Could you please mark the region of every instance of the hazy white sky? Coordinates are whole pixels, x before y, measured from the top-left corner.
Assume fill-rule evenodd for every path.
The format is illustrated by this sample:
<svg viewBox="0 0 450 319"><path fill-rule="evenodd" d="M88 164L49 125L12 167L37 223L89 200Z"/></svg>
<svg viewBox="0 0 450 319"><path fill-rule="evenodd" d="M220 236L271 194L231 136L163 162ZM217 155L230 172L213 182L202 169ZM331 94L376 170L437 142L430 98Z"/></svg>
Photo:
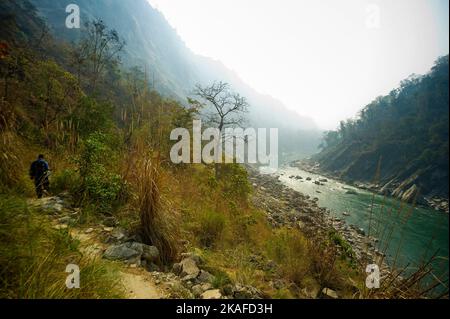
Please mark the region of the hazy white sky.
<svg viewBox="0 0 450 319"><path fill-rule="evenodd" d="M260 92L272 95L300 114L312 117L321 128L330 129L335 128L340 120L353 116L363 107L379 95L387 93L403 79L413 73L422 74L428 71L436 58L449 52L449 0L148 0L151 4L162 12L190 49L199 54L217 59L233 70L246 82Z"/></svg>

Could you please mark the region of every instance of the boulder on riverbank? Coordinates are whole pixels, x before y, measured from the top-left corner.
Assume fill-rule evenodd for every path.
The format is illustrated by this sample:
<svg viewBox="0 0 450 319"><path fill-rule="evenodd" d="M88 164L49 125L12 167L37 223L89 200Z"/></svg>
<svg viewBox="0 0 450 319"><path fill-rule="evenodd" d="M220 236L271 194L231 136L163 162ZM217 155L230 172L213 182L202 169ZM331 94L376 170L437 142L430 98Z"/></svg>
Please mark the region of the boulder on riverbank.
<svg viewBox="0 0 450 319"><path fill-rule="evenodd" d="M402 200L409 203L413 202L418 194L418 188L416 184L413 184L412 186L405 191L401 197L401 201Z"/></svg>

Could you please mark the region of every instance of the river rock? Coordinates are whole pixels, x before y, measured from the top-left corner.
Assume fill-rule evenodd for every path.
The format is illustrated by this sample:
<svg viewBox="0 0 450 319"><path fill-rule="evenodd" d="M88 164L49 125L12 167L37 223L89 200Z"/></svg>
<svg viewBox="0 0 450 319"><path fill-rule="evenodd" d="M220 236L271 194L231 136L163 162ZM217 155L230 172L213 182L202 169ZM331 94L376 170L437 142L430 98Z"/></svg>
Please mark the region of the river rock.
<svg viewBox="0 0 450 319"><path fill-rule="evenodd" d="M184 277L188 276L192 278L196 278L199 274L200 271L194 259L190 257L184 259L180 262L181 268L180 277Z"/></svg>
<svg viewBox="0 0 450 319"><path fill-rule="evenodd" d="M189 258L193 259L197 265L201 265L205 262L204 261L201 256L197 254L194 252L185 252L187 253L182 253L181 256L182 259Z"/></svg>
<svg viewBox="0 0 450 319"><path fill-rule="evenodd" d="M302 289L302 292L304 296L310 299L316 299L319 293L319 289L307 289L306 287Z"/></svg>
<svg viewBox="0 0 450 319"><path fill-rule="evenodd" d="M143 243L143 249L142 258L149 262L154 262L158 260L160 255L159 256L159 251L157 247L153 246L145 245Z"/></svg>
<svg viewBox="0 0 450 319"><path fill-rule="evenodd" d="M181 273L182 269L181 263L174 263L172 267L172 271L175 275L179 275Z"/></svg>
<svg viewBox="0 0 450 319"><path fill-rule="evenodd" d="M202 270L201 270L197 278L197 280L203 283L212 283L215 278L213 275L206 271Z"/></svg>
<svg viewBox="0 0 450 319"><path fill-rule="evenodd" d="M402 198L406 191L410 189L415 183L419 176L420 175L416 174L410 177L402 182L397 188L393 190L392 195L393 196L398 198Z"/></svg>
<svg viewBox="0 0 450 319"><path fill-rule="evenodd" d="M213 290L208 290L202 293L201 296L202 299L221 299L222 295L219 289L211 289Z"/></svg>
<svg viewBox="0 0 450 319"><path fill-rule="evenodd" d="M111 217L105 217L103 221L103 225L107 227L112 227L116 226L117 222L117 221L114 217L110 216Z"/></svg>
<svg viewBox="0 0 450 319"><path fill-rule="evenodd" d="M237 284L234 289L234 298L237 299L257 299L261 298L262 294L258 289L252 286L248 285L240 286L242 285Z"/></svg>
<svg viewBox="0 0 450 319"><path fill-rule="evenodd" d="M65 224L69 225L75 222L75 220L69 216L64 216L60 218L59 217L58 222L61 224Z"/></svg>
<svg viewBox="0 0 450 319"><path fill-rule="evenodd" d="M404 192L401 197L402 200L409 203L413 202L416 197L416 196L418 193L418 187L415 185L417 184L414 184Z"/></svg>
<svg viewBox="0 0 450 319"><path fill-rule="evenodd" d="M124 242L127 237L126 233L123 229L119 228L115 228L111 233L111 238L115 241L122 242L123 240Z"/></svg>
<svg viewBox="0 0 450 319"><path fill-rule="evenodd" d="M204 291L202 288L203 287L199 284L195 285L191 288L191 290L195 297L200 297Z"/></svg>
<svg viewBox="0 0 450 319"><path fill-rule="evenodd" d="M64 202L60 197L56 196L51 196L53 197L45 197L40 199L36 201L37 205L40 206L41 209L51 213L61 213L64 208Z"/></svg>
<svg viewBox="0 0 450 319"><path fill-rule="evenodd" d="M59 225L54 225L53 228L58 230L67 229L68 227L68 225L66 224L57 224Z"/></svg>
<svg viewBox="0 0 450 319"><path fill-rule="evenodd" d="M142 263L146 270L150 272L160 271L160 267L159 266L152 262L148 262L145 260L143 260Z"/></svg>
<svg viewBox="0 0 450 319"><path fill-rule="evenodd" d="M395 179L392 179L387 183L379 190L379 194L384 195L391 195L394 189L393 189L395 181Z"/></svg>
<svg viewBox="0 0 450 319"><path fill-rule="evenodd" d="M326 298L337 299L338 297L337 293L333 290L329 288L323 288L322 291L322 295Z"/></svg>

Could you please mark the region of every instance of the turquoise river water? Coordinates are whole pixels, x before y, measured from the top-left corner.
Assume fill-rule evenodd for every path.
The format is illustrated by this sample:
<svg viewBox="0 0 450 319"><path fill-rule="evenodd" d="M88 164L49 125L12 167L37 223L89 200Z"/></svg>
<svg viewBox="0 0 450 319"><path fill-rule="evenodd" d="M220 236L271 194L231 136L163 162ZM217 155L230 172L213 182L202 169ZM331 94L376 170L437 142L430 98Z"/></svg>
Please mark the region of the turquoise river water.
<svg viewBox="0 0 450 319"><path fill-rule="evenodd" d="M282 175L278 178L285 185L304 194L319 198L319 206L330 209L332 215L363 229L367 235L370 226L370 235L379 239L378 250L386 252L388 263L398 266L408 266L408 270L414 270L418 264L437 251L439 256L433 264L436 274L448 278L449 234L449 214L424 207L412 207L411 205L403 204L398 200L374 194L371 192L359 189L329 178L321 185L316 185L314 181L325 177L292 167L282 167L277 173ZM303 179L288 178L292 175L302 177ZM348 190L353 190L357 194L348 194ZM311 177L311 181L306 181L307 177Z"/></svg>

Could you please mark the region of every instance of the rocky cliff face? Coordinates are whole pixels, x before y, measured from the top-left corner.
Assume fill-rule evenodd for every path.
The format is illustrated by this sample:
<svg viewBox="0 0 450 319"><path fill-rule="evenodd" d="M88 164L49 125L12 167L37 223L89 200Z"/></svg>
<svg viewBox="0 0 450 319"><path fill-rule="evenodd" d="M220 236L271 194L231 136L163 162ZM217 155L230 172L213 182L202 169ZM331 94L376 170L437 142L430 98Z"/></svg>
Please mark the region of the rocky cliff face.
<svg viewBox="0 0 450 319"><path fill-rule="evenodd" d="M373 184L377 186L381 193L391 195L405 200L410 203L415 199L423 202L423 196L430 198L437 197L448 198L448 172L437 165L429 165L422 167L419 162L405 163L405 156L401 156L403 147L394 145L386 145L377 150L359 154L360 149L358 145L350 145L338 151L334 151L327 154L322 154L318 157L320 165L322 171L330 172L335 176L348 182L357 182ZM415 197L420 194L419 198Z"/></svg>

